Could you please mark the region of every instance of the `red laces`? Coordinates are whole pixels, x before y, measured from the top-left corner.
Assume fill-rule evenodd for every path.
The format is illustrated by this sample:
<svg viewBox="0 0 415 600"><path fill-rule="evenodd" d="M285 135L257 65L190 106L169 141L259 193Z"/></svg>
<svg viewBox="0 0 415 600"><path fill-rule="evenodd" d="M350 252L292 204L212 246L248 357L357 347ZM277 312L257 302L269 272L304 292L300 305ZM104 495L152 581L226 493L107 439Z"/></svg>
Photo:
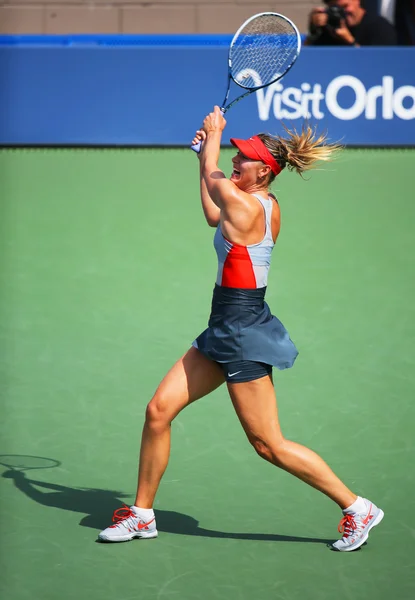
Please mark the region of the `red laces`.
<svg viewBox="0 0 415 600"><path fill-rule="evenodd" d="M353 531L357 529L357 526L355 521L353 515L349 514L346 514L340 521L338 528L339 533L343 534L344 532L344 537L348 537Z"/></svg>
<svg viewBox="0 0 415 600"><path fill-rule="evenodd" d="M113 514L112 521L114 522L118 522L122 520L126 519L132 516L135 517L135 513L131 510L131 508L124 504L121 508L115 510Z"/></svg>

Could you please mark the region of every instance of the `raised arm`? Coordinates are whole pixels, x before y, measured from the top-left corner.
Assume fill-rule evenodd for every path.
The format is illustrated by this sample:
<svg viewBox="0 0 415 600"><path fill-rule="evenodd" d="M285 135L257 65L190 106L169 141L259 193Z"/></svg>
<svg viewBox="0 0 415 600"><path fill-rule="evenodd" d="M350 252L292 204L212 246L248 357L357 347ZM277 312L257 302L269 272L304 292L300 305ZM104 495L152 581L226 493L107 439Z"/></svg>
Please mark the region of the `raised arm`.
<svg viewBox="0 0 415 600"><path fill-rule="evenodd" d="M207 222L209 226L213 227L217 227L220 221L220 209L213 201L209 194L205 179L200 173L200 193L203 211Z"/></svg>
<svg viewBox="0 0 415 600"><path fill-rule="evenodd" d="M202 164L200 160L200 155L198 153L200 169L200 194L203 212L208 225L216 228L220 220L220 209L213 201L209 194L205 179L204 178L202 172ZM193 145L200 140L203 144L206 139L206 133L202 130L198 130L192 142Z"/></svg>
<svg viewBox="0 0 415 600"><path fill-rule="evenodd" d="M203 125L203 130L206 136L200 154L200 173L206 185L207 191L214 204L221 209L227 209L229 205L236 201L240 201L240 194L235 185L227 179L224 173L219 169L218 165L222 132L226 124L226 122L218 106L215 106L214 111L205 118Z"/></svg>
<svg viewBox="0 0 415 600"><path fill-rule="evenodd" d="M234 239L252 228L253 219L256 213L263 215L263 211L258 202L251 194L241 190L235 183L227 178L218 165L222 132L227 124L218 106L215 106L214 111L208 114L203 123L204 140L200 154L200 174L202 183L209 199L219 211L220 222L223 233L230 239Z"/></svg>

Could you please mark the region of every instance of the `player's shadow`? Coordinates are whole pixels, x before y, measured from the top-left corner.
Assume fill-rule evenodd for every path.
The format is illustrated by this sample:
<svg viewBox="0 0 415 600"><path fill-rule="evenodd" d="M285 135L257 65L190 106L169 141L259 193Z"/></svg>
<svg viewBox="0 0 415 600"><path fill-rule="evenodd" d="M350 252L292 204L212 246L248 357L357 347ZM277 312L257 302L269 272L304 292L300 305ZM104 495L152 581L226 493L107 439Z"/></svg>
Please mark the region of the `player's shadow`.
<svg viewBox="0 0 415 600"><path fill-rule="evenodd" d="M108 526L112 512L123 504L125 499L132 496L119 491L88 488L74 488L28 478L24 472L10 470L3 474L4 478L12 479L16 488L31 499L45 506L86 514L81 520L79 524L84 527L100 530ZM299 542L329 544L334 540L319 538L256 533L241 533L225 532L202 528L196 519L188 515L169 510L156 509L157 529L162 532L182 535L245 540L288 542Z"/></svg>

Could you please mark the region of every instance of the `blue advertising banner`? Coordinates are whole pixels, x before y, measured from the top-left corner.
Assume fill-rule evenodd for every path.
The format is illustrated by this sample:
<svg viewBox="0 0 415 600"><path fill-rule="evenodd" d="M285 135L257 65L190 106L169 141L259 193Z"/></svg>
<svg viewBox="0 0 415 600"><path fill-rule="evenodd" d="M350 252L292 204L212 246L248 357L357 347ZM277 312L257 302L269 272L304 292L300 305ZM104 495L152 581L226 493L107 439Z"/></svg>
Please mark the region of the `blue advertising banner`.
<svg viewBox="0 0 415 600"><path fill-rule="evenodd" d="M0 44L0 145L120 145L187 146L206 113L222 101L226 88L227 66L227 43L199 43L194 39L192 44L95 45L90 43L63 46ZM255 93L234 106L227 114L226 143L230 136L248 136L261 131L276 133L282 132L282 123L299 128L305 119L322 131L328 131L330 138L348 145L415 146L415 47L378 48L304 48L294 67L283 80ZM235 85L230 96L240 95Z"/></svg>

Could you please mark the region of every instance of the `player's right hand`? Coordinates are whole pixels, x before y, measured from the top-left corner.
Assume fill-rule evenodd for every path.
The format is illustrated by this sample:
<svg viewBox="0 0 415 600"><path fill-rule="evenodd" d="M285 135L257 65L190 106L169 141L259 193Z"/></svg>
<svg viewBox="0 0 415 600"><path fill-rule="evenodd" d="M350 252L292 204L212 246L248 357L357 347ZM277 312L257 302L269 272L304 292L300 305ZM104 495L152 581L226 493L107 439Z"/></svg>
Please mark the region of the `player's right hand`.
<svg viewBox="0 0 415 600"><path fill-rule="evenodd" d="M208 114L205 118L203 124L203 128L207 133L212 132L223 131L226 125L226 121L223 115L219 106L215 106L214 111Z"/></svg>

